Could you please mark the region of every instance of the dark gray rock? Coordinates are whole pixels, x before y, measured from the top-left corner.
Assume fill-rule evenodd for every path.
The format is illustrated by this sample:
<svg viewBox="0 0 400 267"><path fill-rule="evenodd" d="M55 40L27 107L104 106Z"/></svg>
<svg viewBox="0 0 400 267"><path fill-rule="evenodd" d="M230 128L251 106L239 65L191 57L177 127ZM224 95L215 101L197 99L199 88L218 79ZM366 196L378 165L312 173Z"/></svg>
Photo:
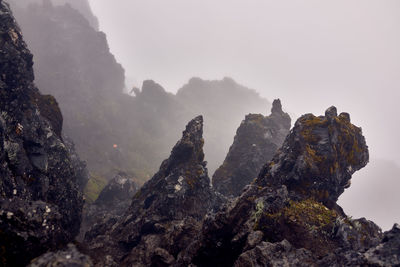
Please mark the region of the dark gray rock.
<svg viewBox="0 0 400 267"><path fill-rule="evenodd" d="M400 226L396 223L391 230L385 233L381 243L365 252L364 255L369 265L384 266L400 266Z"/></svg>
<svg viewBox="0 0 400 267"><path fill-rule="evenodd" d="M41 95L33 83L32 55L27 48L20 31L8 6L4 1L0 1L0 166L0 242L1 246L0 259L1 264L16 266L27 264L31 259L45 252L51 248L62 246L73 240L79 231L83 199L76 184L77 177L69 154L61 137L62 115L53 97Z"/></svg>
<svg viewBox="0 0 400 267"><path fill-rule="evenodd" d="M282 147L272 160L265 165L258 178L257 183L263 186L276 184L280 185L284 184L292 194L299 198L313 198L318 201L322 202L329 207L333 207L339 197L350 184L350 180L353 173L363 167L368 163L369 157L368 148L364 138L361 133L361 128L354 126L346 116L336 116L337 112L335 107L331 107L326 112L326 116L321 116L317 117L311 114L307 114L298 119L290 134L286 139Z"/></svg>
<svg viewBox="0 0 400 267"><path fill-rule="evenodd" d="M79 239L82 240L86 232L91 228L95 228L97 223L98 226L106 224L109 220L115 221L119 219L130 206L132 198L138 189L133 177L123 172L119 172L106 186L101 192L96 200L93 204L87 203L84 207L80 234Z"/></svg>
<svg viewBox="0 0 400 267"><path fill-rule="evenodd" d="M68 244L67 248L54 252L49 252L44 254L39 257L34 259L27 267L47 267L51 266L64 267L90 267L94 266L90 257L79 252L76 247L72 244Z"/></svg>
<svg viewBox="0 0 400 267"><path fill-rule="evenodd" d="M312 262L312 254L304 248L298 249L294 248L286 239L282 241L277 243L273 243L263 242L259 245L253 249L247 251L239 256L238 260L234 264L235 267L260 266L282 267L301 266L305 267L310 266L310 262Z"/></svg>
<svg viewBox="0 0 400 267"><path fill-rule="evenodd" d="M71 162L73 166L76 173L77 181L78 186L81 192L84 192L84 190L89 179L89 172L87 168L86 162L81 160L75 149L75 145L72 140L68 137L64 135L63 137L64 143L67 149L71 159Z"/></svg>
<svg viewBox="0 0 400 267"><path fill-rule="evenodd" d="M237 131L234 141L222 165L215 172L212 179L213 187L219 192L227 196L238 196L246 185L251 183L257 176L265 163L272 159L276 152L281 146L290 129L291 124L291 120L288 114L283 112L280 100L274 100L270 116L264 116L260 114L250 114L245 117Z"/></svg>

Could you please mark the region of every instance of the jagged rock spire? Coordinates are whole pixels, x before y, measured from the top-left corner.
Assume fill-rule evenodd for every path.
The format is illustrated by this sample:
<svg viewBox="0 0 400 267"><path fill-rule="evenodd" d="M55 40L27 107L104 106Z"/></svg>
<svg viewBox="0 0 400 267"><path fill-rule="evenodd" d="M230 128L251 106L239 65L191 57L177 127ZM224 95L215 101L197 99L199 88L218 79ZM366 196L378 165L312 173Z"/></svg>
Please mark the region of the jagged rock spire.
<svg viewBox="0 0 400 267"><path fill-rule="evenodd" d="M271 113L274 114L281 114L283 113L282 106L280 99L275 99L272 104Z"/></svg>
<svg viewBox="0 0 400 267"><path fill-rule="evenodd" d="M291 120L288 114L283 112L281 103L278 99L273 101L272 112L270 116L264 116L260 114L251 114L247 115L237 130L235 138L223 163L215 172L212 180L214 188L219 192L227 196L238 196L246 185L250 184L258 174L262 167L267 161L271 160L274 155L283 142L290 129Z"/></svg>
<svg viewBox="0 0 400 267"><path fill-rule="evenodd" d="M213 205L218 203L217 196L210 186L210 181L204 160L203 146L204 142L202 135L203 131L203 116L198 116L189 122L180 139L173 148L170 157L163 162L159 170L134 196L130 208L116 225L112 226L112 230L109 234L112 238L112 244L103 243L100 254L108 253L116 255L115 259L118 263L123 256L127 265L138 264L149 265L154 263L154 257L161 257L164 264L170 265L176 260L173 255L173 251L185 248L191 242L188 236L195 229L199 230L200 222L208 211L212 209ZM96 238L99 234L95 231L91 231L86 235L87 239L94 247L98 247Z"/></svg>

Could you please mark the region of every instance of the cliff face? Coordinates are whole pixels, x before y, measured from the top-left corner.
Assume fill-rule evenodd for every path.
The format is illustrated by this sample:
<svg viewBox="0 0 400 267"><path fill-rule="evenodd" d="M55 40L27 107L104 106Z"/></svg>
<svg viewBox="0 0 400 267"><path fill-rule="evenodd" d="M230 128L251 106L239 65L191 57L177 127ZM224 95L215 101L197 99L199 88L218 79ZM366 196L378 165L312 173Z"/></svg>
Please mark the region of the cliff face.
<svg viewBox="0 0 400 267"><path fill-rule="evenodd" d="M213 187L219 192L227 196L238 196L246 185L250 184L257 176L263 165L270 160L271 160L278 148L280 148L286 136L289 132L291 121L289 115L282 111L280 100L274 100L272 108L272 112L270 116L264 116L260 114L250 114L245 117L237 131L234 142L230 148L223 164L215 172L212 179Z"/></svg>
<svg viewBox="0 0 400 267"><path fill-rule="evenodd" d="M79 231L83 201L81 194L76 183L77 175L66 147L61 137L62 117L56 101L52 96L42 95L33 83L32 56L22 38L21 32L14 19L8 5L0 0L0 162L1 166L0 173L0 263L7 265L24 265L31 259L51 248L60 247L73 240Z"/></svg>
<svg viewBox="0 0 400 267"><path fill-rule="evenodd" d="M203 129L203 120L200 115L194 119L187 125L182 137L174 147L169 158L162 163L160 169L134 196L130 207L122 218L113 225L113 221L107 226L108 230L104 231L102 226L93 229L85 236L92 250L92 254L98 262L106 261L107 255L112 258L115 264L147 266L152 265L174 265L179 252L191 243L193 237L200 228L202 220L207 212L215 207L221 201L211 188L204 159L203 147L204 141L202 137Z"/></svg>

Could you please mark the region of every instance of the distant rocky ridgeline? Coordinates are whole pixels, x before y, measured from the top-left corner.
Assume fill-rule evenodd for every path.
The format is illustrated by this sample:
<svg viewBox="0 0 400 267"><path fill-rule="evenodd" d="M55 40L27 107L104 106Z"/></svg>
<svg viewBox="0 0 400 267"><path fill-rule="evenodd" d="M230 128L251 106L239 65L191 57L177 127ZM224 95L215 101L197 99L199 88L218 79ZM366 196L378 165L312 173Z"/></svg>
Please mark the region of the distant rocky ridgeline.
<svg viewBox="0 0 400 267"><path fill-rule="evenodd" d="M51 5L38 1L31 0L35 5L21 5L16 0L12 0L16 9L16 15L28 44L34 55L36 83L43 92L54 95L59 103L64 117L64 132L75 141L77 153L86 161L92 177L99 180L90 182L90 198L96 198L99 189L94 184L101 184L110 179L120 171L134 173L136 182L141 185L153 175L164 158L168 156L169 150L179 136L185 122L202 113L207 123L204 133L206 139L205 150L211 174L221 164L232 141L236 129L246 113L263 113L270 108L270 103L258 95L255 91L240 85L228 77L220 81L206 81L194 77L175 94L168 93L159 85L152 81L145 81L141 89L136 91L135 97L124 94L124 71L110 52L105 35L92 27L88 20L84 6L87 1L58 0L54 2L68 2L71 6L59 5Z"/></svg>
<svg viewBox="0 0 400 267"><path fill-rule="evenodd" d="M17 6L21 7L25 7L29 5L36 4L38 4L43 5L48 7L64 5L68 4L69 5L84 15L84 16L88 21L92 27L98 30L99 28L99 23L97 17L93 14L88 0L26 0L22 1L16 0L8 0L7 2L11 4L13 8L16 8Z"/></svg>

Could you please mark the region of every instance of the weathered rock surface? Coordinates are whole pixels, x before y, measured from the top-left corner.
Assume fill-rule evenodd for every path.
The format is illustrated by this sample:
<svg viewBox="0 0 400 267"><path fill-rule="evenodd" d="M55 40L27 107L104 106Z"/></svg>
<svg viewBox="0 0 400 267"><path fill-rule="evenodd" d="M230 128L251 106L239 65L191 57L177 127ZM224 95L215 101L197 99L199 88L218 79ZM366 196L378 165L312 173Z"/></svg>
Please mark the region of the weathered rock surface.
<svg viewBox="0 0 400 267"><path fill-rule="evenodd" d="M62 117L56 101L52 96L42 96L33 83L32 56L23 40L19 29L8 6L4 1L0 1L0 166L0 264L14 266L24 265L50 248L60 247L73 240L79 230L83 200L76 183L77 175L66 147L61 137Z"/></svg>
<svg viewBox="0 0 400 267"><path fill-rule="evenodd" d="M210 186L210 181L204 160L203 146L204 142L202 137L203 129L203 118L198 116L187 124L181 140L175 145L169 158L162 163L159 172L140 189L133 198L131 206L125 214L117 223L111 222L108 232L104 233L104 228L99 227L87 233L85 238L89 242L93 258L100 262L109 256L118 264L141 266L158 265L173 265L179 256L179 252L188 246L201 227L201 223L206 213L219 203L218 198Z"/></svg>
<svg viewBox="0 0 400 267"><path fill-rule="evenodd" d="M361 129L351 124L349 114L343 112L337 117L337 112L335 107L331 107L326 111L325 116L321 116L317 117L311 114L307 114L298 119L293 129L280 150L269 163L265 165L258 178L256 183L262 186L271 185L285 185L292 194L293 197L300 198L313 198L329 206L335 205L338 198L350 184L350 179L353 173L363 167L368 163L369 157L368 148L364 138L361 133Z"/></svg>
<svg viewBox="0 0 400 267"><path fill-rule="evenodd" d="M283 112L280 100L278 99L273 102L272 108L270 116L264 116L260 114L250 114L245 117L237 131L234 141L224 162L216 171L213 176L212 181L213 187L219 192L227 196L238 196L246 185L250 184L257 176L265 163L272 159L276 152L281 146L290 129L291 124L291 120L288 114Z"/></svg>
<svg viewBox="0 0 400 267"><path fill-rule="evenodd" d="M254 183L248 186L240 197L230 203L214 216L208 216L204 222L202 233L182 255L180 265L192 263L198 266L245 266L253 264L277 266L293 266L316 265L318 261L333 251L338 252L328 262L344 257L340 251L357 254L378 245L382 236L380 228L366 219L350 220L336 204L337 198L349 184L352 172L364 167L368 160L368 150L361 129L351 124L348 113L337 116L335 108L329 108L324 116L316 117L310 114L304 116L299 119L287 137L283 145L270 162L266 164Z"/></svg>
<svg viewBox="0 0 400 267"><path fill-rule="evenodd" d="M72 244L68 244L67 248L54 252L49 252L44 254L39 257L34 259L27 267L47 267L51 266L64 267L89 267L93 266L92 259L91 261L90 257L79 252L76 247Z"/></svg>
<svg viewBox="0 0 400 267"><path fill-rule="evenodd" d="M81 160L77 152L76 153L75 145L72 140L68 137L64 135L63 136L64 143L67 149L70 156L71 162L75 171L77 177L77 181L78 187L82 193L84 190L86 186L89 179L89 172L87 168L86 162Z"/></svg>

